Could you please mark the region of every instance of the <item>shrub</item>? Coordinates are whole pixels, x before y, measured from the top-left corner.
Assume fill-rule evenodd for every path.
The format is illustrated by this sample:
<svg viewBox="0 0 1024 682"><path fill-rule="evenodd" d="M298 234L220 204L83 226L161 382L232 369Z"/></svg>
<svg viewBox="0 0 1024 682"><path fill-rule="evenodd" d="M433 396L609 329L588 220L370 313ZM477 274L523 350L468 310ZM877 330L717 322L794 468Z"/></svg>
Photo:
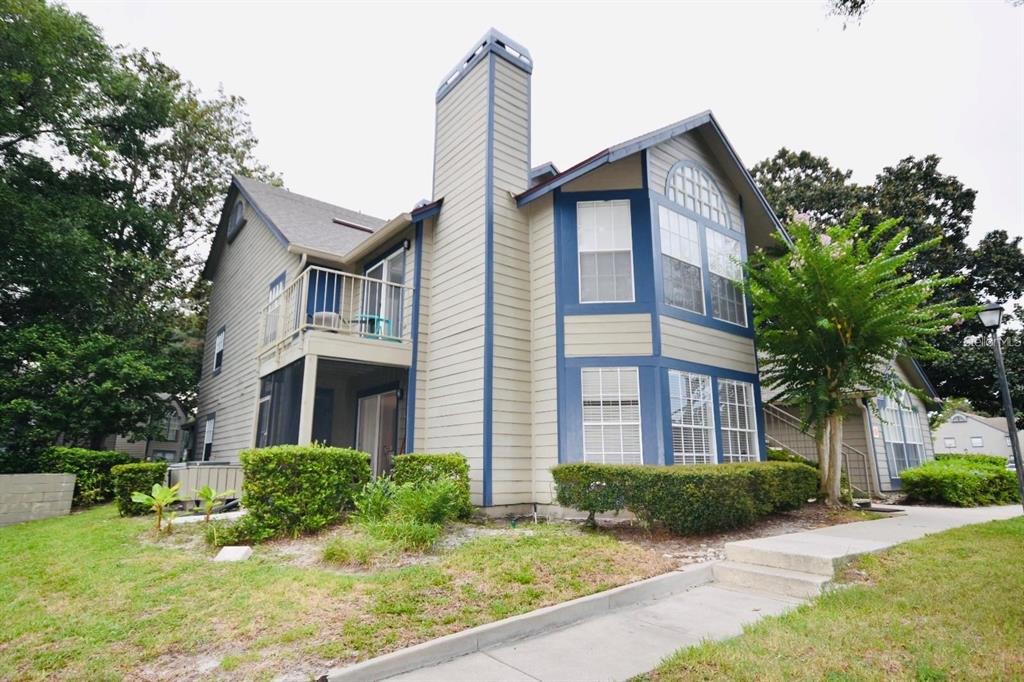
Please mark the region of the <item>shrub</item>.
<svg viewBox="0 0 1024 682"><path fill-rule="evenodd" d="M767 461L791 462L800 463L817 468L818 466L817 462L788 451L782 448L767 448Z"/></svg>
<svg viewBox="0 0 1024 682"><path fill-rule="evenodd" d="M293 535L317 531L339 520L344 510L352 507L355 495L370 479L369 455L355 450L329 447L284 445L243 451L240 456L244 475L242 503L247 510L245 518L254 538L264 539L279 535Z"/></svg>
<svg viewBox="0 0 1024 682"><path fill-rule="evenodd" d="M72 502L77 506L92 504L111 500L115 494L111 470L114 466L131 463L133 459L126 454L112 451L99 451L70 447L50 447L40 455L38 469L40 473L66 473L75 474L76 479Z"/></svg>
<svg viewBox="0 0 1024 682"><path fill-rule="evenodd" d="M785 462L759 462L712 465L655 467L585 464L558 465L553 470L559 504L591 513L627 509L646 525L659 523L674 532L682 534L705 533L743 526L773 512L798 508L817 493L818 483L817 471L804 464Z"/></svg>
<svg viewBox="0 0 1024 682"><path fill-rule="evenodd" d="M389 477L381 476L367 483L354 499L354 504L356 511L356 518L361 521L375 521L383 519L393 508L395 495L397 486Z"/></svg>
<svg viewBox="0 0 1024 682"><path fill-rule="evenodd" d="M1001 468L1005 468L1009 461L1007 457L1002 456L982 454L960 453L952 452L954 453L936 453L934 457L937 461L960 460L977 464L996 466Z"/></svg>
<svg viewBox="0 0 1024 682"><path fill-rule="evenodd" d="M421 483L446 478L454 481L458 484L462 500L459 518L468 518L472 513L473 508L470 499L469 466L465 458L459 453L431 454L412 453L396 456L394 462L394 482L400 485L407 483Z"/></svg>
<svg viewBox="0 0 1024 682"><path fill-rule="evenodd" d="M944 504L964 507L997 504L1008 504L1021 501L1015 473L1004 466L997 467L983 460L977 461L960 458L946 458L906 470L901 473L902 488L910 501Z"/></svg>
<svg viewBox="0 0 1024 682"><path fill-rule="evenodd" d="M128 464L120 464L111 468L114 493L118 509L121 516L134 516L146 514L151 509L148 505L132 501L132 493L151 490L154 484L161 484L166 481L167 469L167 462L139 462Z"/></svg>
<svg viewBox="0 0 1024 682"><path fill-rule="evenodd" d="M247 514L234 521L214 520L203 525L206 543L215 547L235 545L247 545L256 544L270 539L275 536L275 531Z"/></svg>
<svg viewBox="0 0 1024 682"><path fill-rule="evenodd" d="M417 483L408 483L397 486L394 495L394 504L391 516L427 524L442 525L459 517L464 511L463 490L457 482L450 479L442 479Z"/></svg>
<svg viewBox="0 0 1024 682"><path fill-rule="evenodd" d="M346 565L355 565L365 567L372 565L379 559L394 555L397 551L395 544L389 541L365 535L354 537L341 537L333 539L325 546L323 553L323 559L328 562Z"/></svg>

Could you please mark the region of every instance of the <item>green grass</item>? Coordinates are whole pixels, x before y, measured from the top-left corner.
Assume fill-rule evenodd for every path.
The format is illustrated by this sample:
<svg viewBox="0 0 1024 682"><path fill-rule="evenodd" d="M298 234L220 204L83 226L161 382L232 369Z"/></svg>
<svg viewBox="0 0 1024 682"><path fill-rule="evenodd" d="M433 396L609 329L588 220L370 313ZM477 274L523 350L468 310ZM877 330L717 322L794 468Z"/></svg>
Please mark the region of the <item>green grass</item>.
<svg viewBox="0 0 1024 682"><path fill-rule="evenodd" d="M160 677L172 670L190 670L212 661L214 678L261 679L297 670L316 677L332 666L343 665L438 636L636 580L671 569L657 554L609 538L560 526L538 526L473 540L426 563L363 575L344 574L327 565L304 567L289 565L270 551L258 547L255 558L241 563L212 563L205 552L178 545L199 531L179 528L171 538L154 545L150 518L122 519L110 505L65 517L0 528L0 679L135 679Z"/></svg>
<svg viewBox="0 0 1024 682"><path fill-rule="evenodd" d="M782 616L769 618L750 627L739 638L682 649L647 677L651 680L817 680L1024 680L1024 518L960 528L902 545L883 554L866 557L844 576L857 582Z"/></svg>

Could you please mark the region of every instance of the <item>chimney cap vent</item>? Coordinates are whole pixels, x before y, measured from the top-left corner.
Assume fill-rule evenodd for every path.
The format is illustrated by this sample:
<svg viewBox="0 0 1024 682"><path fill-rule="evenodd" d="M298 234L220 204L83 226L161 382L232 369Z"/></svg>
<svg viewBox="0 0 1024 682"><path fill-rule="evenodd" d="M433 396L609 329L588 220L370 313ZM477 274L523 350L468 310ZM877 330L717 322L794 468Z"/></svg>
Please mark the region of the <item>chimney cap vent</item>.
<svg viewBox="0 0 1024 682"><path fill-rule="evenodd" d="M445 77L439 85L436 96L437 103L458 84L457 83L486 55L491 52L523 70L528 74L532 73L533 62L528 50L522 46L495 29L491 28L487 32Z"/></svg>

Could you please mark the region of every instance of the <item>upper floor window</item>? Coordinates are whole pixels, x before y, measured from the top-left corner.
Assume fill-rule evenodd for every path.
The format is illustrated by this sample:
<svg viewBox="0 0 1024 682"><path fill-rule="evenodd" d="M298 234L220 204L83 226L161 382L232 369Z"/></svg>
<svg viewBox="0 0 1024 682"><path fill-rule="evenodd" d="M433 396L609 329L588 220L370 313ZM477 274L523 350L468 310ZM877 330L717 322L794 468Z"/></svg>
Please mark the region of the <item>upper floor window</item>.
<svg viewBox="0 0 1024 682"><path fill-rule="evenodd" d="M583 461L612 464L642 464L641 423L638 367L613 368L581 368L583 447Z"/></svg>
<svg viewBox="0 0 1024 682"><path fill-rule="evenodd" d="M878 403L882 419L883 438L887 452L896 469L891 477L896 478L903 470L917 466L921 463L923 452L923 434L918 415L913 406L908 393L904 391L894 398L879 398Z"/></svg>
<svg viewBox="0 0 1024 682"><path fill-rule="evenodd" d="M225 329L221 328L217 333L215 340L214 353L214 359L213 368L215 373L219 372L222 368L223 362L225 339Z"/></svg>
<svg viewBox="0 0 1024 682"><path fill-rule="evenodd" d="M659 206L659 218L662 256L663 284L665 302L670 305L701 314L705 313L700 238L700 230L696 221L664 206Z"/></svg>
<svg viewBox="0 0 1024 682"><path fill-rule="evenodd" d="M979 448L984 447L984 442L982 437L978 436L973 436L975 437L971 437L971 441L972 447Z"/></svg>
<svg viewBox="0 0 1024 682"><path fill-rule="evenodd" d="M239 198L234 205L229 218L227 236L229 242L231 242L237 234L246 223L245 212L245 206L243 201Z"/></svg>
<svg viewBox="0 0 1024 682"><path fill-rule="evenodd" d="M706 233L711 288L712 314L714 318L746 327L747 322L745 298L741 284L743 277L741 261L742 255L740 241L709 229Z"/></svg>
<svg viewBox="0 0 1024 682"><path fill-rule="evenodd" d="M586 201L577 203L577 234L579 258L580 303L603 302L632 302L634 298L630 202L626 200Z"/></svg>
<svg viewBox="0 0 1024 682"><path fill-rule="evenodd" d="M673 167L667 178L666 194L668 198L680 205L723 227L730 228L731 226L726 205L717 185L707 172L691 164L683 162Z"/></svg>
<svg viewBox="0 0 1024 682"><path fill-rule="evenodd" d="M956 448L956 439L953 437L944 437L944 447L949 448Z"/></svg>

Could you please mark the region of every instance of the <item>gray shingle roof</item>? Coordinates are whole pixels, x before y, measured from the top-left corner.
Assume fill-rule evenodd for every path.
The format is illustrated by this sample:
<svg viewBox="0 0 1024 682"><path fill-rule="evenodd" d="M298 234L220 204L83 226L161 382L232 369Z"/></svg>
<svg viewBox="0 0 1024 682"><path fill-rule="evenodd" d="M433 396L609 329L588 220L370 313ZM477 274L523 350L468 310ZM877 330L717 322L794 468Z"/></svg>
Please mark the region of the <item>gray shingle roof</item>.
<svg viewBox="0 0 1024 682"><path fill-rule="evenodd" d="M388 221L308 197L246 177L235 175L235 181L248 197L290 244L339 255L345 255ZM365 230L345 226L334 222L334 218L366 228Z"/></svg>

